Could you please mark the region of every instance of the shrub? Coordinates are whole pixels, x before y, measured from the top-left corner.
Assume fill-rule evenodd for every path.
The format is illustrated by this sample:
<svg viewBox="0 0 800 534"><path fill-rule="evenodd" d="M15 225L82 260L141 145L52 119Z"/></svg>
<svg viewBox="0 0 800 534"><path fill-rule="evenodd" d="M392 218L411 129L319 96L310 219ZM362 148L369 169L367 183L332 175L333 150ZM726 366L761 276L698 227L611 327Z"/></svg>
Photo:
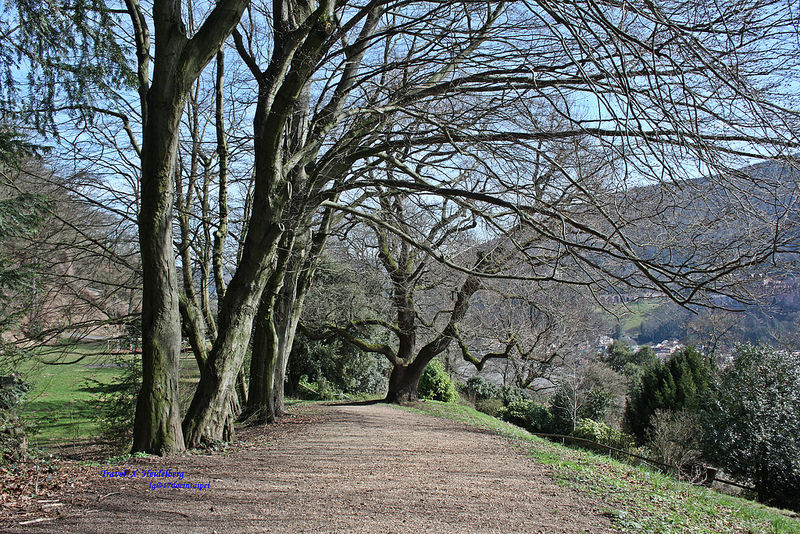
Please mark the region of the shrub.
<svg viewBox="0 0 800 534"><path fill-rule="evenodd" d="M523 400L510 403L500 414L502 419L534 433L545 433L549 431L552 423L552 416L549 410L544 406L531 400Z"/></svg>
<svg viewBox="0 0 800 534"><path fill-rule="evenodd" d="M481 376L474 375L467 380L465 388L467 396L477 401L488 399L501 399L506 406L513 402L525 400L529 400L529 395L525 390L515 387L506 385L500 386L490 382Z"/></svg>
<svg viewBox="0 0 800 534"><path fill-rule="evenodd" d="M493 398L501 398L501 392L500 387L493 383L478 375L473 375L466 381L466 387L468 395L478 401Z"/></svg>
<svg viewBox="0 0 800 534"><path fill-rule="evenodd" d="M522 401L531 400L527 392L519 388L504 385L499 388L500 391L499 398L502 399L505 405L508 405L514 402L518 402Z"/></svg>
<svg viewBox="0 0 800 534"><path fill-rule="evenodd" d="M142 374L141 369L141 362L138 358L128 359L116 359L116 363L122 368L122 373L109 384L92 380L88 380L90 387L98 392L90 402L93 408L92 418L98 423L101 437L120 450L128 448L132 441L132 433L138 393L141 387Z"/></svg>
<svg viewBox="0 0 800 534"><path fill-rule="evenodd" d="M681 475L682 468L698 461L700 457L702 430L701 426L694 415L686 411L675 412L656 410L651 420L651 427L648 431L646 444L650 457L669 466L669 471L676 475Z"/></svg>
<svg viewBox="0 0 800 534"><path fill-rule="evenodd" d="M641 347L638 351L634 352L628 345L621 341L615 340L607 349L603 359L614 371L624 373L625 369L633 370L637 367L646 367L653 364L657 361L654 351L648 346Z"/></svg>
<svg viewBox="0 0 800 534"><path fill-rule="evenodd" d="M376 393L385 391L387 384L385 370L388 363L384 357L360 351L352 345L337 339L321 341L310 339L300 332L295 339L288 365L287 372L288 385L287 394L302 396L309 393L300 389L300 379L304 374L309 382L313 382L323 385L323 381L333 390L351 395Z"/></svg>
<svg viewBox="0 0 800 534"><path fill-rule="evenodd" d="M434 400L451 403L460 400L455 384L447 372L442 362L437 359L433 359L427 365L418 384L418 394L421 399Z"/></svg>
<svg viewBox="0 0 800 534"><path fill-rule="evenodd" d="M634 438L631 436L614 429L604 423L595 421L591 419L581 419L576 426L573 435L577 437L597 442L597 443L625 451L631 450L634 446Z"/></svg>
<svg viewBox="0 0 800 534"><path fill-rule="evenodd" d="M297 397L304 400L333 400L340 399L346 395L335 387L332 383L323 377L319 377L316 381L310 381L306 375L302 375L298 383L298 390L295 392Z"/></svg>
<svg viewBox="0 0 800 534"><path fill-rule="evenodd" d="M27 439L24 426L18 416L18 408L22 403L28 388L27 384L22 380L18 374L13 373L7 376L0 376L0 464L15 461L24 458L27 452Z"/></svg>
<svg viewBox="0 0 800 534"><path fill-rule="evenodd" d="M475 402L475 407L477 410L493 417L498 417L503 410L504 404L502 400L497 398L490 398L488 399L480 399Z"/></svg>
<svg viewBox="0 0 800 534"><path fill-rule="evenodd" d="M751 481L755 487L759 501L800 510L800 417L800 363L797 356L765 346L744 345L738 349L732 365L725 369L715 387L715 394L703 419L706 432L706 453L728 473L741 480Z"/></svg>

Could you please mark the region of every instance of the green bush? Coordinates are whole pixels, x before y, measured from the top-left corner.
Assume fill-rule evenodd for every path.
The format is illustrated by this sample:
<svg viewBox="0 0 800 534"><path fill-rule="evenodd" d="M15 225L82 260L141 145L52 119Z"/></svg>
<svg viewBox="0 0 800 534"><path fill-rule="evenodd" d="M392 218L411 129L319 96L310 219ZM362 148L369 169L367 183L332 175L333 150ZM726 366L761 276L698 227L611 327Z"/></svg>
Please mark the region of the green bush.
<svg viewBox="0 0 800 534"><path fill-rule="evenodd" d="M339 339L333 339L321 341L309 339L299 331L293 346L287 370L287 394L302 397L310 393L300 386L300 378L305 375L308 382L314 382L320 385L327 385L331 390L351 395L380 393L385 391L387 386L386 367L388 363L383 356L379 357L373 354L363 352Z"/></svg>
<svg viewBox="0 0 800 534"><path fill-rule="evenodd" d="M545 433L549 432L552 424L552 416L549 410L544 406L531 400L521 400L509 404L500 414L501 418L506 421L526 429L531 432L538 433Z"/></svg>
<svg viewBox="0 0 800 534"><path fill-rule="evenodd" d="M298 383L298 387L296 393L297 398L305 400L334 400L346 397L344 393L335 387L332 382L328 381L324 377L320 377L315 381L310 381L306 375L302 375Z"/></svg>
<svg viewBox="0 0 800 534"><path fill-rule="evenodd" d="M457 402L459 399L455 384L446 371L442 362L434 358L426 367L418 384L418 394L420 398L430 400L436 400L444 402Z"/></svg>
<svg viewBox="0 0 800 534"><path fill-rule="evenodd" d="M573 435L580 438L586 439L611 447L625 451L632 449L636 443L633 437L612 428L604 423L595 421L591 419L581 419L576 426Z"/></svg>
<svg viewBox="0 0 800 534"><path fill-rule="evenodd" d="M498 417L504 408L504 403L502 399L496 398L489 398L487 399L480 399L475 402L475 407L477 410L493 417Z"/></svg>
<svg viewBox="0 0 800 534"><path fill-rule="evenodd" d="M473 375L466 381L466 387L468 395L478 401L493 398L501 398L501 394L500 387L493 383L478 375Z"/></svg>
<svg viewBox="0 0 800 534"><path fill-rule="evenodd" d="M530 400L528 393L523 390L519 388L503 385L505 386L500 386L500 393L499 398L503 400L503 401L506 406L514 402L518 402L523 401Z"/></svg>
<svg viewBox="0 0 800 534"><path fill-rule="evenodd" d="M501 399L506 406L513 402L525 400L529 400L529 395L522 389L507 385L501 386L495 384L478 375L474 375L467 380L465 388L467 395L477 401L488 399Z"/></svg>
<svg viewBox="0 0 800 534"><path fill-rule="evenodd" d="M114 362L122 368L120 375L109 384L102 383L91 379L87 381L90 388L97 391L90 403L93 408L92 418L97 422L100 430L100 436L116 448L122 450L128 448L132 442L133 432L132 433L138 393L141 387L142 372L141 367L141 362L138 358L128 359L119 358Z"/></svg>
<svg viewBox="0 0 800 534"><path fill-rule="evenodd" d="M770 347L745 345L737 350L733 364L725 369L714 389L715 394L703 418L706 435L706 454L728 473L740 480L752 482L756 489L759 501L800 510L800 361L796 354L776 350Z"/></svg>
<svg viewBox="0 0 800 534"><path fill-rule="evenodd" d="M619 340L615 340L607 349L606 353L603 359L614 371L626 374L626 370L630 372L637 368L644 368L655 364L657 359L652 348L648 346L644 346L635 352L628 346Z"/></svg>

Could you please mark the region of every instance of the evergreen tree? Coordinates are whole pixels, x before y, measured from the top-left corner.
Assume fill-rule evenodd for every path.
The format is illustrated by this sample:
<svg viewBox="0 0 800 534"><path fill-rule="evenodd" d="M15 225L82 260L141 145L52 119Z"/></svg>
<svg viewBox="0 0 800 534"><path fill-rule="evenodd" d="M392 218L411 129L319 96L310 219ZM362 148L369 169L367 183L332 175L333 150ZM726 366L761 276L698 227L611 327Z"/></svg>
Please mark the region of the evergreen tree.
<svg viewBox="0 0 800 534"><path fill-rule="evenodd" d="M33 276L30 266L20 262L9 253L9 246L15 239L23 239L33 234L42 222L48 203L44 196L20 192L6 175L5 181L0 184L0 332L9 327L18 316L25 304L18 299L17 291L29 284ZM0 135L0 171L3 166L18 165L26 154L29 146L23 138L17 135L3 131ZM0 341L0 356L6 356L1 339Z"/></svg>
<svg viewBox="0 0 800 534"><path fill-rule="evenodd" d="M716 393L702 419L706 430L706 454L728 473L741 480L747 480L755 486L759 501L800 510L800 361L796 354L775 350L769 347L745 345L737 351L733 364L724 370L714 388Z"/></svg>
<svg viewBox="0 0 800 534"><path fill-rule="evenodd" d="M643 346L637 351L633 351L628 345L621 341L616 340L608 346L605 356L603 359L613 370L628 375L637 373L636 367L644 367L652 364L656 362L655 354L651 347L647 346Z"/></svg>
<svg viewBox="0 0 800 534"><path fill-rule="evenodd" d="M121 23L123 16L119 11L99 0L84 0L76 4L59 6L49 2L34 2L19 0L6 0L0 23L0 33L5 39L0 51L0 100L5 116L24 121L38 130L53 133L56 129L55 113L57 108L66 108L90 121L96 110L97 101L103 98L115 98L115 90L133 87L135 75L125 55L127 48ZM4 142L0 133L0 145Z"/></svg>
<svg viewBox="0 0 800 534"><path fill-rule="evenodd" d="M708 391L712 368L711 360L692 347L688 347L682 351L673 353L665 363L654 363L647 367L638 384L633 384L625 414L626 425L630 431L638 440L643 441L650 426L650 420L656 410L678 411L682 410L695 411L700 408L700 400Z"/></svg>

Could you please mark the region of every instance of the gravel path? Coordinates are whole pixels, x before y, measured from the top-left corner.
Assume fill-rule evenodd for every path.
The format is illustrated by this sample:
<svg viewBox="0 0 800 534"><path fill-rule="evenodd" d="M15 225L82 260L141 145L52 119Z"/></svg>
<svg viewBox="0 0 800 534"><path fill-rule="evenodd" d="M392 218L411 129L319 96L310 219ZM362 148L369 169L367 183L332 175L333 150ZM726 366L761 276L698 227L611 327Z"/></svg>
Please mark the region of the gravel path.
<svg viewBox="0 0 800 534"><path fill-rule="evenodd" d="M458 423L381 405L316 407L315 415L288 418L282 423L243 433L249 438L244 446L228 454L192 455L169 459L145 458L122 467L84 468L94 471L85 490L65 497L58 518L27 525L0 523L0 531L15 532L103 533L200 532L236 533L249 532L338 532L412 533L423 532L515 532L542 533L611 531L608 520L601 513L602 504L555 483L548 468L536 465L502 438ZM205 489L149 489L150 483L167 480L163 478L102 478L101 469L121 470L127 468L138 471L168 469L185 473L178 483L211 484Z"/></svg>

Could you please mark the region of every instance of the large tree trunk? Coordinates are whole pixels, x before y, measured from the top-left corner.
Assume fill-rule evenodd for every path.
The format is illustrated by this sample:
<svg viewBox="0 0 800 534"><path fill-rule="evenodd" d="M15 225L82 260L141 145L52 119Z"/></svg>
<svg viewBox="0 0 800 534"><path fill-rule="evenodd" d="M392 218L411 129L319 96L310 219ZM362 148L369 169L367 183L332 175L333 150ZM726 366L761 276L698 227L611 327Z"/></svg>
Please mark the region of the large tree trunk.
<svg viewBox="0 0 800 534"><path fill-rule="evenodd" d="M192 38L187 38L182 20L181 3L175 0L154 1L152 10L155 45L151 85L150 80L150 37L145 17L137 1L125 2L132 25L137 54L139 93L141 101L143 123L141 161L141 201L138 219L143 279L142 327L143 371L142 388L139 394L134 425L133 451L166 454L184 450L178 404L179 361L181 338L180 318L172 237L173 184L180 118L190 86L221 46L224 40L237 23L248 2L244 0L220 0Z"/></svg>
<svg viewBox="0 0 800 534"><path fill-rule="evenodd" d="M248 228L238 268L227 289L220 311L217 339L209 355L208 362L183 423L186 445L193 448L204 442L214 442L222 439L224 423L229 420L228 400L236 377L242 365L256 311L274 259L277 245L284 230L282 222L283 211L292 195L292 189L286 181L283 169L283 153L285 126L293 110L296 101L323 52L324 46L334 29L328 18L328 13L333 11L334 3L328 0L306 16L314 16L294 32L286 32L289 26L276 28L276 38L281 44L272 59L267 75L256 68L260 86L254 121L255 183L253 193L252 211L248 220ZM248 52L237 44L240 52L249 57Z"/></svg>
<svg viewBox="0 0 800 534"><path fill-rule="evenodd" d="M262 295L252 333L253 344L248 399L246 414L248 418L254 416L259 423L271 423L275 420L274 398L273 393L276 362L280 348L278 322L276 314L277 303L284 285L284 279L287 275L287 267L291 257L295 238L292 231L287 231L282 236L279 244L276 262Z"/></svg>
<svg viewBox="0 0 800 534"><path fill-rule="evenodd" d="M302 311L304 296L295 296L288 310L279 310L281 314L286 314L285 318L281 320L279 328L278 348L277 359L274 372L273 394L275 414L279 416L285 415L285 392L284 388L286 379L286 373L290 355Z"/></svg>
<svg viewBox="0 0 800 534"><path fill-rule="evenodd" d="M133 433L133 450L162 455L182 451L184 447L178 402L179 361L181 342L181 330L172 229L174 176L179 120L184 104L183 99L168 92L166 98L161 98L160 88L154 84L148 103L149 112L143 133L141 193L141 204L139 216L139 232L143 279L142 328L142 386L138 398Z"/></svg>
<svg viewBox="0 0 800 534"><path fill-rule="evenodd" d="M286 373L296 333L302 314L305 298L309 291L327 241L334 218L334 211L330 208L326 208L317 230L308 238L301 239L302 247L294 246L297 253L293 255L293 262L283 286L277 311L281 319L279 327L279 346L278 359L275 370L274 391L276 416L285 414L285 395ZM296 389L296 385L290 388L293 394Z"/></svg>
<svg viewBox="0 0 800 534"><path fill-rule="evenodd" d="M184 437L187 447L196 447L204 443L214 443L223 440L233 415L230 410L230 397L234 392L235 382L242 365L249 341L254 319L282 231L280 225L262 220L250 226L247 239L259 241L247 246L239 267L227 290L221 307L217 340L214 344L192 401L183 422Z"/></svg>
<svg viewBox="0 0 800 534"><path fill-rule="evenodd" d="M183 423L184 435L187 447L193 448L205 444L212 444L225 440L226 428L230 428L231 420L235 415L231 410L231 398L234 393L235 383L249 340L256 302L248 302L255 299L247 298L247 302L238 308L231 318L231 325L222 330L212 350ZM229 296L233 289L229 287Z"/></svg>
<svg viewBox="0 0 800 534"><path fill-rule="evenodd" d="M275 419L275 407L272 393L275 367L277 357L278 335L275 329L271 299L262 296L262 300L253 329L252 336L253 341L250 380L249 385L248 402L246 412L248 418L259 424L273 423Z"/></svg>
<svg viewBox="0 0 800 534"><path fill-rule="evenodd" d="M277 351L275 364L272 396L274 400L275 416L281 416L285 414L284 388L288 363L296 332L302 312L304 299L310 285L306 283L307 272L306 257L309 251L306 242L301 242L299 246L295 245L294 250L289 266L286 271L282 288L275 303L275 311L274 316L277 335Z"/></svg>
<svg viewBox="0 0 800 534"><path fill-rule="evenodd" d="M429 360L425 361L416 360L408 365L401 364L399 365L394 365L390 375L388 391L384 402L400 404L418 401L418 384L424 370Z"/></svg>
<svg viewBox="0 0 800 534"><path fill-rule="evenodd" d="M442 333L421 348L410 364L395 363L389 381L389 387L385 401L391 403L399 403L412 402L418 400L418 383L428 363L447 349L456 336L457 326L464 317L469 307L469 301L471 297L479 287L480 283L478 278L474 275L470 275L465 280L458 292L454 306L447 325ZM399 362L409 361L406 354L398 352Z"/></svg>

